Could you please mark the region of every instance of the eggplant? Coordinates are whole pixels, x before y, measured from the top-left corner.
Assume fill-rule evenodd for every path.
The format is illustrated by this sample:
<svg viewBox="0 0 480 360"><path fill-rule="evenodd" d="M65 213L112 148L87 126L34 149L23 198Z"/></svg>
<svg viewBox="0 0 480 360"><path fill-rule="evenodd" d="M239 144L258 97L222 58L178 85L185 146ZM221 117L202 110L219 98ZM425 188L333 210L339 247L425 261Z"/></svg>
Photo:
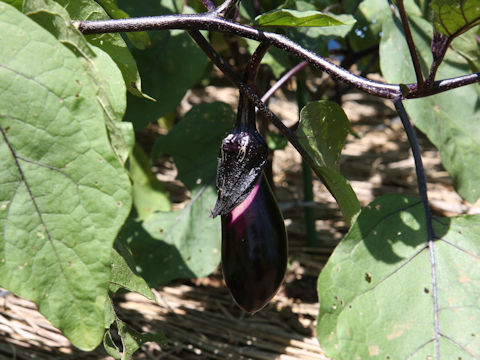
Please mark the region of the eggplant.
<svg viewBox="0 0 480 360"><path fill-rule="evenodd" d="M211 213L212 218L221 214L222 234L222 271L227 288L238 306L251 314L263 308L276 293L283 280L287 265L287 236L282 215L263 171L267 159L268 149L266 142L256 129L255 118L255 106L241 95L235 129L222 141L218 162L216 183L218 191L217 203Z"/></svg>
<svg viewBox="0 0 480 360"><path fill-rule="evenodd" d="M262 173L247 197L229 213L221 216L222 232L222 269L225 282L230 293L238 306L247 312L254 313L262 309L275 295L283 280L287 265L287 236L282 215L266 178Z"/></svg>

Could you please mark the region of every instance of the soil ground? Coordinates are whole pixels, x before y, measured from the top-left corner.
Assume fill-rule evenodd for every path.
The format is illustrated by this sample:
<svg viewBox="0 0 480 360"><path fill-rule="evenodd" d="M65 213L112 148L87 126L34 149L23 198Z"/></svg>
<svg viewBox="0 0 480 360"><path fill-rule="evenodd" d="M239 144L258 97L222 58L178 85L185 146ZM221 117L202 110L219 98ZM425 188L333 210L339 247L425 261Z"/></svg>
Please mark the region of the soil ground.
<svg viewBox="0 0 480 360"><path fill-rule="evenodd" d="M163 350L156 343L147 343L135 354L134 359L311 359L326 359L315 337L315 330L318 307L316 284L318 275L338 241L344 236L347 228L333 198L318 180L314 180L314 202L303 202L300 157L290 145L284 150L274 152L273 169L277 197L283 212L289 236L289 266L285 281L279 293L266 308L253 316L244 314L235 306L223 284L220 271L204 278L179 281L155 290L157 304L133 293L119 296L116 301L120 317L137 329L146 332L162 330L168 338L169 347ZM343 107L351 121L353 131L359 138L349 134L342 158L342 172L349 179L363 207L378 196L389 193L400 193L416 195L416 180L413 162L401 123L395 114L392 104L357 92L351 92L343 97ZM36 311L34 304L11 294L0 292L0 359L110 359L101 346L93 352L85 353L76 349ZM453 191L450 178L442 167L437 151L423 135L419 134L432 209L435 215L446 216L480 212L480 204L467 204ZM233 88L208 88L188 93L183 102L183 111L206 98L231 103L236 109L237 93ZM270 103L271 108L289 126L297 120L296 106L288 92L280 92ZM308 245L305 240L304 212L305 208L313 208L316 217L317 246ZM184 199L181 186L173 180L174 169L168 164L156 168L159 178L166 182L179 202Z"/></svg>

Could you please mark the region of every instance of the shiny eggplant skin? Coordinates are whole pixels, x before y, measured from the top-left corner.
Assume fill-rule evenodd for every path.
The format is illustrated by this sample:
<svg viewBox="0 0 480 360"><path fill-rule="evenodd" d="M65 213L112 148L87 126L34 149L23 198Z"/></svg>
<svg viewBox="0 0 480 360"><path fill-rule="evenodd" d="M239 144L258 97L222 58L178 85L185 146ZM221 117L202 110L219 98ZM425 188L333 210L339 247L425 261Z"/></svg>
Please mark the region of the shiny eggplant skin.
<svg viewBox="0 0 480 360"><path fill-rule="evenodd" d="M229 213L222 216L222 266L223 274L227 287L235 301L242 309L250 313L254 313L262 309L276 293L283 280L287 265L287 236L282 215L268 183L263 174L245 200Z"/></svg>

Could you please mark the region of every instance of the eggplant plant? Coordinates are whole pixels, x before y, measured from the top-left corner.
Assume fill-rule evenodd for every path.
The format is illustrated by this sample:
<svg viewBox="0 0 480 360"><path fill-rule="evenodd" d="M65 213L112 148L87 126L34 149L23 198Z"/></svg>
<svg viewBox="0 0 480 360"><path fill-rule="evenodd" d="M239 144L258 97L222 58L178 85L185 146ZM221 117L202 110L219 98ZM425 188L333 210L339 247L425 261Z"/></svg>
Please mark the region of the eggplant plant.
<svg viewBox="0 0 480 360"><path fill-rule="evenodd" d="M142 336L117 317L112 299L121 288L155 298L150 288L179 279L207 276L218 267L221 255L226 284L238 305L252 314L262 308L276 293L286 270L287 240L282 217L265 177L266 144L255 128L254 108L291 143L333 196L344 216L348 234L342 239L318 277L317 337L323 352L333 359L478 359L480 355L479 291L480 287L480 216L468 213L480 195L480 106L480 50L479 46L480 0L249 1L175 0L116 1L98 0L0 0L0 201L0 286L31 301L79 349L93 351L102 341L110 355L127 360L150 336ZM417 177L419 197L392 195L361 205L348 180L340 173L341 151L351 128L342 107L342 96L353 89L391 104L402 121L411 149ZM436 147L456 192L465 202L455 217L437 217L431 212L424 169L414 126ZM167 192L135 142L135 132L150 123L163 124L168 134L157 137L154 149L173 158L180 180L191 194L190 203L174 212ZM208 58L242 94L234 131L224 139L218 159L218 141L231 129L234 115L230 105L217 103L197 105L177 122L175 110L189 88L219 77L209 76ZM254 73L266 53L261 80L269 95L294 75L298 97L304 99L298 124L289 128L272 112L250 78L241 81L239 71ZM121 347L113 341L115 331L121 337ZM217 164L217 193L212 184ZM206 219L216 199L211 215L220 219Z"/></svg>

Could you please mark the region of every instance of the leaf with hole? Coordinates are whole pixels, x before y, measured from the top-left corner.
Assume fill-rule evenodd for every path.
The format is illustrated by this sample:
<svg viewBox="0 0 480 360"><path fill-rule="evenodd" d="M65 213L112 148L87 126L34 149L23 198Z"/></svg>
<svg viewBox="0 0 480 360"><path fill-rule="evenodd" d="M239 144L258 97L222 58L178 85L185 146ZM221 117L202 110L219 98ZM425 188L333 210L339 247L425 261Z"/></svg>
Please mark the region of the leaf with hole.
<svg viewBox="0 0 480 360"><path fill-rule="evenodd" d="M322 101L312 102L302 109L300 116L300 122L297 131L297 135L300 142L311 156L315 163L315 171L320 177L330 192L335 198L348 223L351 223L356 215L360 210L360 206L357 198L347 179L342 176L340 172L340 155L347 135L350 129L350 124L342 108L337 104L331 101L321 100Z"/></svg>

